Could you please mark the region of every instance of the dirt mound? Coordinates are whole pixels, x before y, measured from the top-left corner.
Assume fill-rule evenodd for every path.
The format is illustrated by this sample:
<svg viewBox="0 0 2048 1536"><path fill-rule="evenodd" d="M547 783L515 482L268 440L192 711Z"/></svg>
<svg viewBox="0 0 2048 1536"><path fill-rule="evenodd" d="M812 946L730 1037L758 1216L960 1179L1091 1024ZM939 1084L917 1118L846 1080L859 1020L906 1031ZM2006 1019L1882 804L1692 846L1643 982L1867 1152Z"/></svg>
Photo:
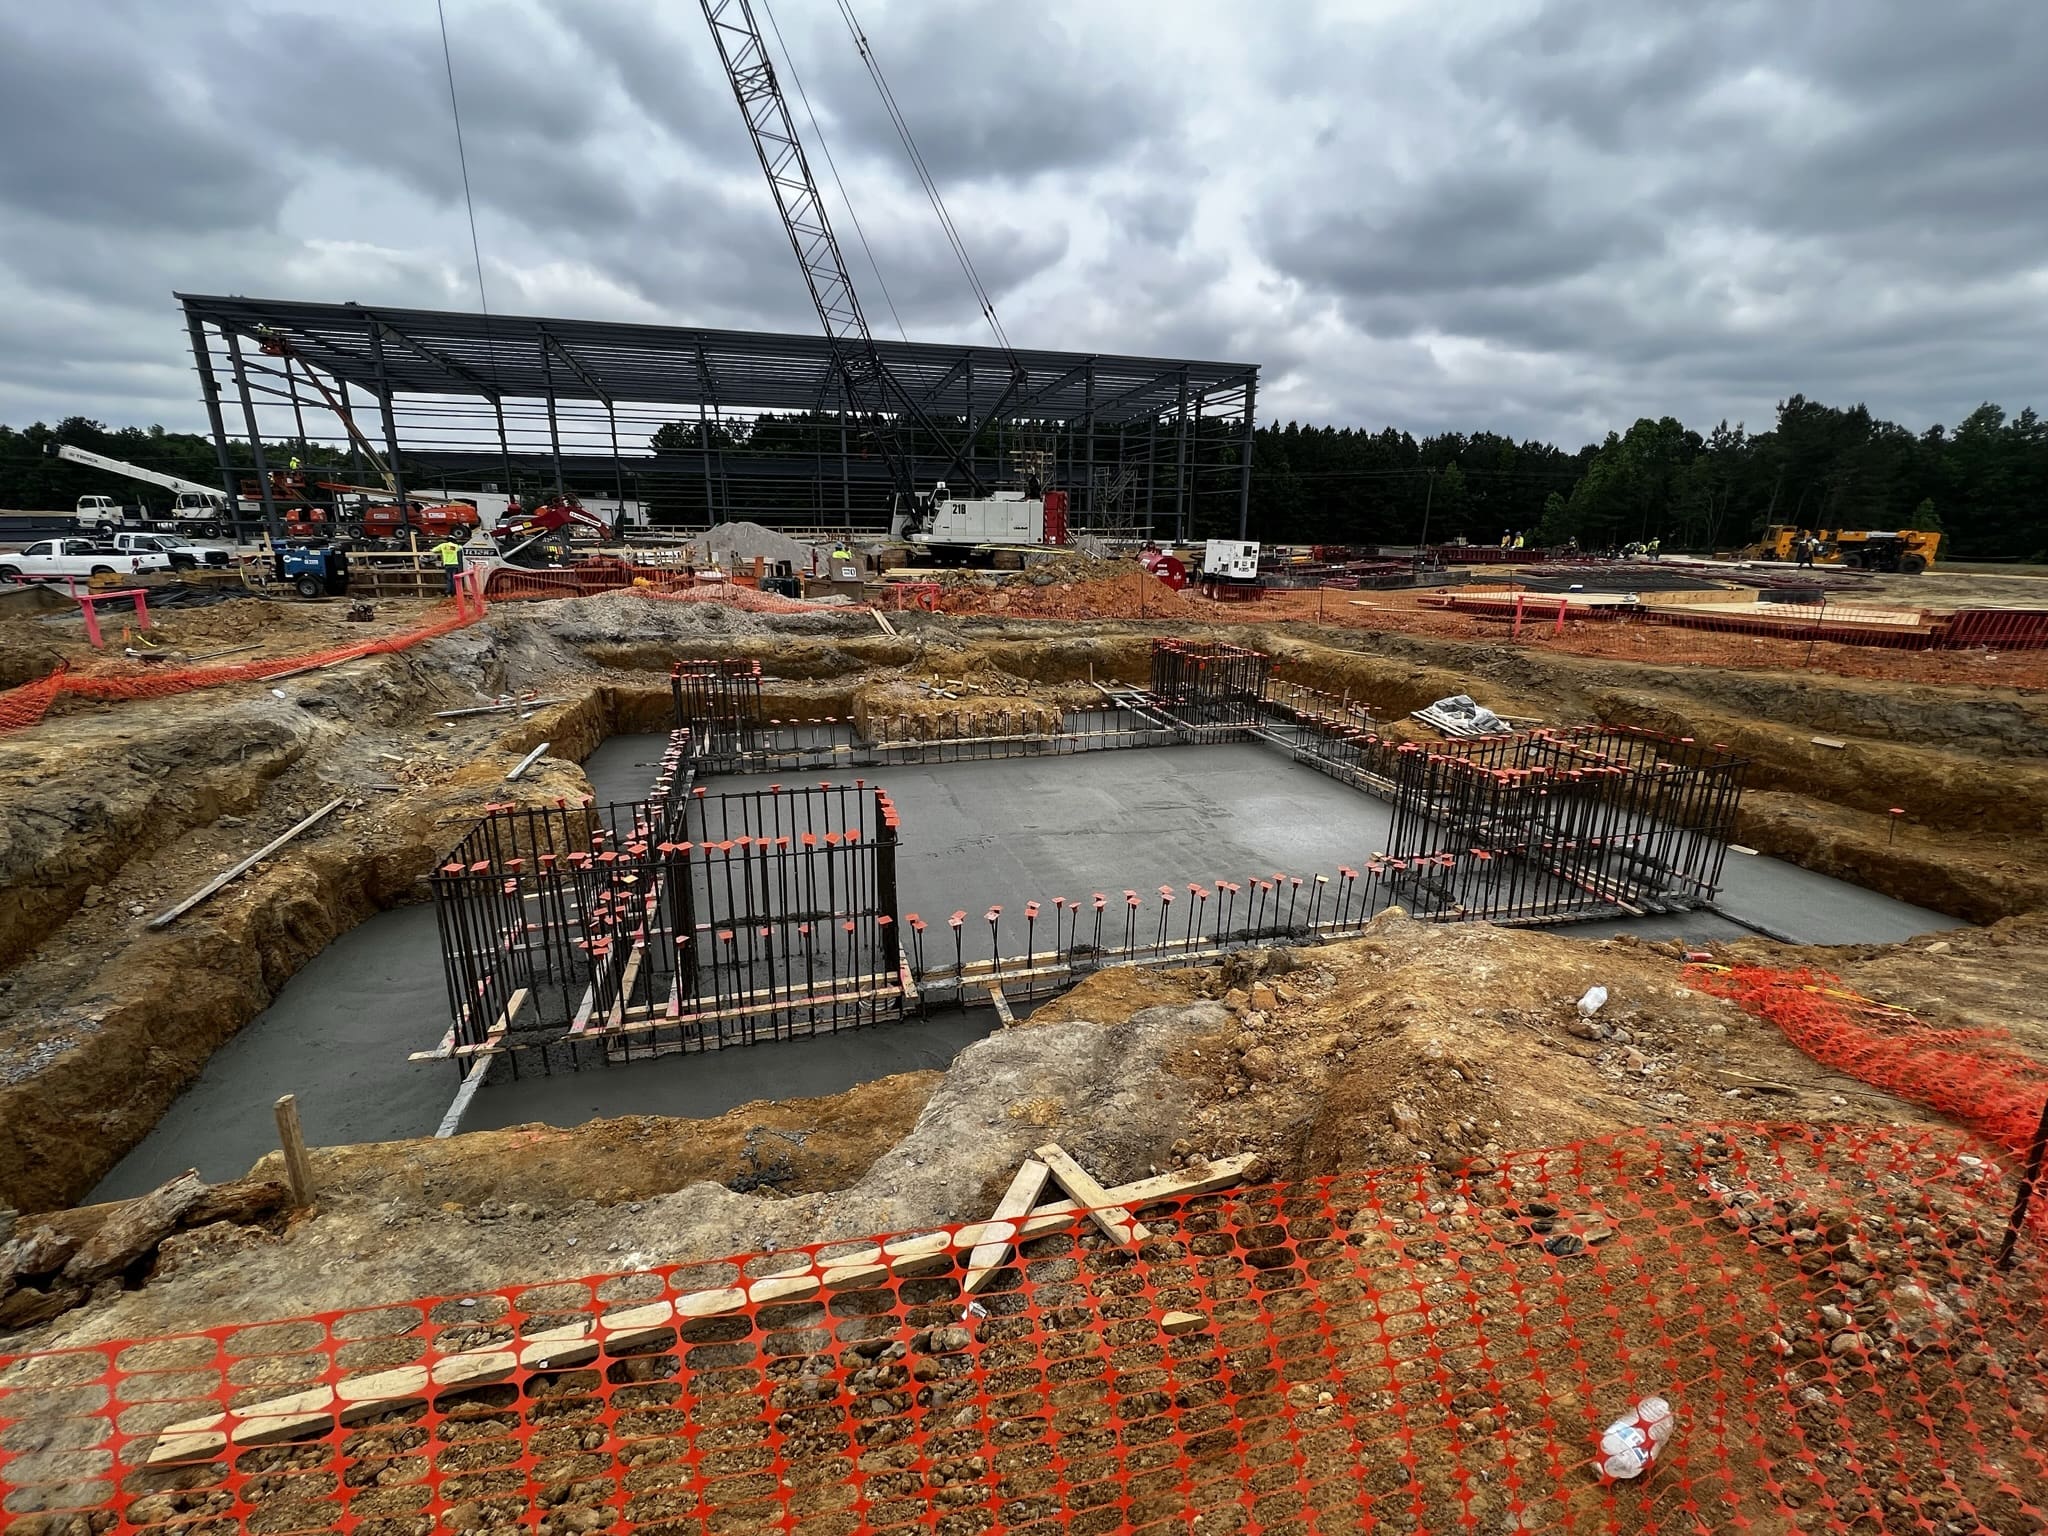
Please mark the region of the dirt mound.
<svg viewBox="0 0 2048 1536"><path fill-rule="evenodd" d="M1028 579L1004 583L992 589L976 586L948 592L943 601L947 612L974 612L1022 618L1101 619L1199 619L1211 615L1214 606L1184 592L1176 592L1132 562L1091 562L1114 573L1082 580L1052 580L1041 586Z"/></svg>
<svg viewBox="0 0 2048 1536"><path fill-rule="evenodd" d="M1142 1009L1157 1006L1182 1006L1204 996L1202 971L1164 971L1135 967L1117 967L1094 973L1063 994L1033 1010L1025 1023L1033 1026L1084 1018L1105 1024L1121 1022Z"/></svg>
<svg viewBox="0 0 2048 1536"><path fill-rule="evenodd" d="M812 560L813 548L779 531L751 522L718 523L701 538L702 546L722 563L730 564L737 560L749 561L757 557L773 562L787 562L799 570L807 568Z"/></svg>

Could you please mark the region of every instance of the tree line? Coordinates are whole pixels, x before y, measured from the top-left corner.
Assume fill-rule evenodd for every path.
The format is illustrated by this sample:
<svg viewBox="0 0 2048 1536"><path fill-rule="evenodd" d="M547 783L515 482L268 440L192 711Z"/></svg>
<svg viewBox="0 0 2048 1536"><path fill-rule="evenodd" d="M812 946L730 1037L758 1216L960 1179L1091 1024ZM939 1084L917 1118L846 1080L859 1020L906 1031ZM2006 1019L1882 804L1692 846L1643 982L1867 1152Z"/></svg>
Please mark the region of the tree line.
<svg viewBox="0 0 2048 1536"><path fill-rule="evenodd" d="M2030 408L2013 415L1987 402L1951 429L1938 424L1918 433L1874 416L1862 405L1839 409L1797 394L1781 404L1769 431L1721 422L1703 434L1670 417L1647 419L1577 450L1488 432L1434 434L1276 423L1255 430L1250 530L1267 542L1347 544L1493 543L1510 531L1539 546L1575 540L1588 550L1658 539L1666 549L1724 549L1747 542L1773 522L1804 528L1939 528L1951 556L1984 559L2048 559L2048 425ZM158 427L115 428L77 417L17 430L0 424L0 507L55 510L95 491L135 497L143 488L50 456L59 441L212 485L220 478L211 440ZM810 412L783 418L709 423L711 446L718 451L790 456L837 453L837 428ZM348 458L328 445L265 444L273 466L299 451L309 468L340 469ZM1203 499L1200 532L1235 533L1235 496ZM697 422L677 422L655 434L656 450L689 451L702 441ZM1217 423L1218 441L1202 453L1230 460L1236 434ZM234 443L230 457L246 467L247 445ZM851 452L870 452L856 426Z"/></svg>
<svg viewBox="0 0 2048 1536"><path fill-rule="evenodd" d="M1531 545L1577 544L1592 550L1657 539L1666 549L1720 550L1747 542L1773 523L1811 529L1940 529L1946 551L1959 558L2048 560L2048 425L2030 407L2011 417L1996 404L1982 404L1953 429L1937 424L1918 434L1856 406L1842 409L1796 395L1779 405L1774 427L1761 433L1722 421L1703 435L1673 418L1646 419L1577 451L1485 433L1414 437L1404 432L1276 424L1256 429L1251 516L1253 532L1276 542L1368 543L1497 542L1504 532L1522 533Z"/></svg>

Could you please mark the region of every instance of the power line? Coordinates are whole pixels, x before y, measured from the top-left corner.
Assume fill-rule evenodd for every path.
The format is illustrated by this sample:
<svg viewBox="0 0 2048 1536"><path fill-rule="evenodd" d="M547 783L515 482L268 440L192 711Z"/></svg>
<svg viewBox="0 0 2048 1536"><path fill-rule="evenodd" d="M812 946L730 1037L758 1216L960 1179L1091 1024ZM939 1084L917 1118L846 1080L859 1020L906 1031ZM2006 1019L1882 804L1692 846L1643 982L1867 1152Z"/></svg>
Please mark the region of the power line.
<svg viewBox="0 0 2048 1536"><path fill-rule="evenodd" d="M855 207L841 180L827 140L809 101L794 64L794 57L780 33L779 25L767 0L761 0L761 9L768 19L778 47L782 50L785 65L809 120L816 140L824 154L831 174L892 317L901 339L908 344L907 334L869 243Z"/></svg>

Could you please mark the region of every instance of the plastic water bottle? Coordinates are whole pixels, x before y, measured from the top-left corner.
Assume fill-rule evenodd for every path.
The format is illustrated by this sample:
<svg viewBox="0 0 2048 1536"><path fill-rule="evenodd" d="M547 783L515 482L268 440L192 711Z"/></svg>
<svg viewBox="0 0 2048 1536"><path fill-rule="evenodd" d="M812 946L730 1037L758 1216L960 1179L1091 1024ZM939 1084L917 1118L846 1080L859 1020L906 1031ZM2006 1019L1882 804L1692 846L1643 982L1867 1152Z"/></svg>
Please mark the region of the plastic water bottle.
<svg viewBox="0 0 2048 1536"><path fill-rule="evenodd" d="M1582 996L1577 1005L1578 1011L1587 1018L1591 1018L1598 1012L1608 999L1608 990L1602 985L1594 985Z"/></svg>
<svg viewBox="0 0 2048 1536"><path fill-rule="evenodd" d="M1604 1479L1626 1480L1638 1477L1651 1466L1676 1429L1676 1418L1671 1406L1664 1398L1653 1396L1639 1400L1630 1412L1611 1423L1602 1435L1596 1468Z"/></svg>

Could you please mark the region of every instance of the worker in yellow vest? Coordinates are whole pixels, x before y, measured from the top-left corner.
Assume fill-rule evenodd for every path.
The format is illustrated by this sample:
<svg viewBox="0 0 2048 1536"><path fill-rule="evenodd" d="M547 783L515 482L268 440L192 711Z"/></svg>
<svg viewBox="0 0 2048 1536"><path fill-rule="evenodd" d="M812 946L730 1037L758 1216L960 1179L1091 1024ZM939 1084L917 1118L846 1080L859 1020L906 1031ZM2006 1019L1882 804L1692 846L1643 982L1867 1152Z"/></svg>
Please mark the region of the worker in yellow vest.
<svg viewBox="0 0 2048 1536"><path fill-rule="evenodd" d="M432 547L430 553L438 558L444 577L444 593L453 595L455 588L455 579L461 564L463 546L450 538L446 538Z"/></svg>

